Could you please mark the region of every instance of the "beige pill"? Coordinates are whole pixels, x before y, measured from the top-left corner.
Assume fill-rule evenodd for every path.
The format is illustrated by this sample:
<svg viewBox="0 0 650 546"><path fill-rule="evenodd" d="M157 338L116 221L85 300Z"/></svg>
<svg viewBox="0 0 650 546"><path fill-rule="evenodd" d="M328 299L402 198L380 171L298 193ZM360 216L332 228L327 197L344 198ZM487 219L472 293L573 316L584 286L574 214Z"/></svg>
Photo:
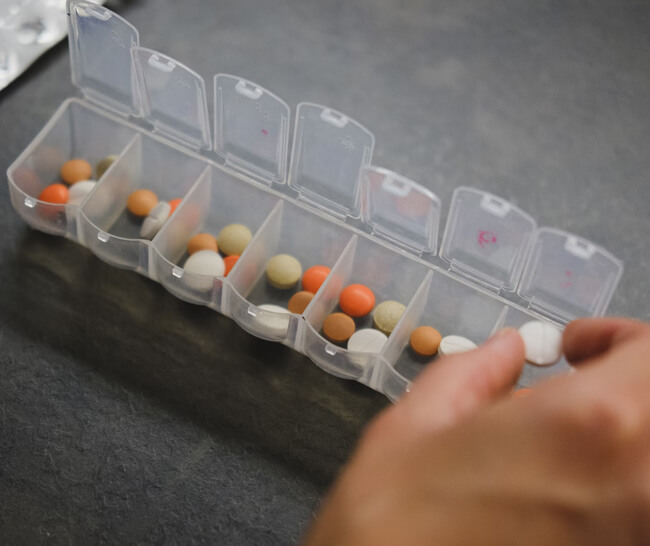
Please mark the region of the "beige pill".
<svg viewBox="0 0 650 546"><path fill-rule="evenodd" d="M217 237L219 248L225 255L241 255L246 247L252 239L252 234L248 227L241 224L230 224L222 229Z"/></svg>
<svg viewBox="0 0 650 546"><path fill-rule="evenodd" d="M102 159L97 163L95 167L96 175L97 179L101 178L108 169L112 164L118 157L117 155L109 155Z"/></svg>
<svg viewBox="0 0 650 546"><path fill-rule="evenodd" d="M266 273L269 283L274 287L280 289L289 289L296 285L302 274L302 268L300 262L295 258L287 254L279 254L270 259L267 265Z"/></svg>
<svg viewBox="0 0 650 546"><path fill-rule="evenodd" d="M390 300L380 303L375 309L373 315L373 322L375 327L387 335L391 333L401 318L405 310L405 306L397 301Z"/></svg>

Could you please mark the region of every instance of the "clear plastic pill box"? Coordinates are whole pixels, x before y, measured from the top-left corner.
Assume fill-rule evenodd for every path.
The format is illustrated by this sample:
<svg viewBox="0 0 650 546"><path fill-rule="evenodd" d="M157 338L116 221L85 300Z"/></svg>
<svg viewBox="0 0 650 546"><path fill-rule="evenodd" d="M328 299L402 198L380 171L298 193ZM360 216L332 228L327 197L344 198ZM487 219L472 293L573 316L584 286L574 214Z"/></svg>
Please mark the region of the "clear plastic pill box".
<svg viewBox="0 0 650 546"><path fill-rule="evenodd" d="M233 75L219 74L213 78L214 116L210 124L204 78L165 54L139 46L138 31L120 16L95 3L72 0L67 4L72 78L84 97L67 99L33 141L7 170L12 205L32 228L76 240L109 264L138 272L158 282L180 299L209 307L229 317L253 335L290 346L333 375L362 382L396 400L425 365L408 350L409 335L418 325L432 325L444 335L459 334L479 344L500 328L542 319L560 328L575 317L603 315L622 273L622 263L603 248L570 233L537 225L535 219L505 199L471 187L455 188L443 234L438 233L442 204L431 190L391 170L373 165L374 136L366 127L334 109L306 102L297 105L293 121L289 104L259 85ZM320 329L325 318L337 308L339 292L351 282L369 286L379 302L395 299L407 306L403 316L380 353L355 353L325 340ZM188 238L201 231L216 234L230 223L243 223L254 233L251 241L227 278L191 274L183 269ZM293 292L271 289L265 278L266 262L280 252L297 257L304 270L316 264L331 267L331 273L302 315L260 309L263 304L286 305ZM44 187L58 181L61 164L72 158L84 158L92 164L113 153L119 156L80 205L51 205L36 198ZM182 202L151 241L139 237L140 226L125 211L128 194L139 188L151 189L164 201L182 197ZM564 359L549 367L526 366L519 382L521 387L569 369Z"/></svg>

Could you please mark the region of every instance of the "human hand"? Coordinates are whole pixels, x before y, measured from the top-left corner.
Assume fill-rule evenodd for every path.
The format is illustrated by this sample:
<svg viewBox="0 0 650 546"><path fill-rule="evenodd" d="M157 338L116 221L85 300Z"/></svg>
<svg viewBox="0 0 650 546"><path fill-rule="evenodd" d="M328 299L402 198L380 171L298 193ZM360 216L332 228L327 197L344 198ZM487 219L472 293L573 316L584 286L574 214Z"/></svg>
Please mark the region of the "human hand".
<svg viewBox="0 0 650 546"><path fill-rule="evenodd" d="M444 545L596 545L619 546L650 544L650 325L626 319L582 319L569 325L563 337L564 350L568 360L580 368L580 372L546 381L524 398L506 396L519 375L524 359L524 344L515 330L503 330L474 352L442 358L423 372L408 394L372 421L352 458L335 485L306 538L307 546L336 545L371 546L429 544Z"/></svg>

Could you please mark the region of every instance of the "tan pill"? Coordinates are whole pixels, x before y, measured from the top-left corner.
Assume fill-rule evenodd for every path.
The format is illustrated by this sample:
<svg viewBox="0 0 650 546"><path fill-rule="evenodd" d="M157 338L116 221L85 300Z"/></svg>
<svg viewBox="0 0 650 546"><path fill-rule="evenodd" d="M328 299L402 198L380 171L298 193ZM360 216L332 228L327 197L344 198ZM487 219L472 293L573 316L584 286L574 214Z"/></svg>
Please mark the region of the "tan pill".
<svg viewBox="0 0 650 546"><path fill-rule="evenodd" d="M187 246L187 251L189 255L202 250L211 250L218 253L218 247L216 238L212 235L208 233L198 233L189 239Z"/></svg>
<svg viewBox="0 0 650 546"><path fill-rule="evenodd" d="M96 176L97 179L101 178L108 169L112 164L118 157L117 155L109 155L99 161L95 166Z"/></svg>
<svg viewBox="0 0 650 546"><path fill-rule="evenodd" d="M380 303L375 309L373 315L373 322L375 327L385 334L389 336L401 318L405 310L405 306L397 301L390 300Z"/></svg>
<svg viewBox="0 0 650 546"><path fill-rule="evenodd" d="M410 337L410 345L414 352L421 356L432 356L437 352L442 338L441 334L434 328L430 326L420 326L413 331Z"/></svg>
<svg viewBox="0 0 650 546"><path fill-rule="evenodd" d="M155 193L147 189L141 189L133 192L129 195L127 202L127 208L134 215L142 217L146 217L158 202L158 198Z"/></svg>
<svg viewBox="0 0 650 546"><path fill-rule="evenodd" d="M302 314L305 310L313 298L314 294L310 292L306 291L300 291L293 295L290 299L288 303L288 308L290 312L298 314Z"/></svg>
<svg viewBox="0 0 650 546"><path fill-rule="evenodd" d="M252 234L249 228L241 224L231 224L224 227L220 232L217 239L220 250L226 255L241 255L246 247L252 239Z"/></svg>
<svg viewBox="0 0 650 546"><path fill-rule="evenodd" d="M302 268L300 262L295 258L287 254L280 254L271 258L268 262L266 272L269 283L274 287L280 289L290 289L298 283L302 274Z"/></svg>
<svg viewBox="0 0 650 546"><path fill-rule="evenodd" d="M73 184L77 182L87 180L92 177L92 167L87 161L78 158L76 159L72 159L63 164L60 170L61 179L68 184Z"/></svg>
<svg viewBox="0 0 650 546"><path fill-rule="evenodd" d="M355 331L356 327L353 319L343 313L333 313L326 318L322 328L324 336L329 340L335 343L342 343L348 340L352 336Z"/></svg>

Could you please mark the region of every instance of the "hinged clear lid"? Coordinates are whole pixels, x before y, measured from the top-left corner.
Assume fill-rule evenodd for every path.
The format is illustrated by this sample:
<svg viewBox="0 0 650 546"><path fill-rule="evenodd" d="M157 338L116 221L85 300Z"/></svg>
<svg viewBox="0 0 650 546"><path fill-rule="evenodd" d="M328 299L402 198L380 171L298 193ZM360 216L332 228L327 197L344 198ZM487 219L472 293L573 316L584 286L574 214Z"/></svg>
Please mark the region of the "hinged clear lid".
<svg viewBox="0 0 650 546"><path fill-rule="evenodd" d="M131 49L133 57L144 118L153 124L155 130L161 134L197 149L201 148L210 149L211 145L205 87L205 83L202 77L179 62L163 54L147 48L137 47Z"/></svg>
<svg viewBox="0 0 650 546"><path fill-rule="evenodd" d="M565 323L577 317L598 316L604 313L623 271L623 263L603 249L590 242L565 232L551 228L540 228L537 233L518 292L521 296L529 300L531 307Z"/></svg>
<svg viewBox="0 0 650 546"><path fill-rule="evenodd" d="M131 48L138 45L138 31L129 23L113 12L92 2L70 0L67 5L72 79L73 84L80 88L87 98L123 115L139 115L139 95L135 92L135 86L131 53Z"/></svg>
<svg viewBox="0 0 650 546"><path fill-rule="evenodd" d="M435 194L410 179L389 170L374 166L363 168L361 182L362 204L361 214L363 221L373 228L374 233L418 254L425 252L435 254L437 250L437 242L441 203Z"/></svg>
<svg viewBox="0 0 650 546"><path fill-rule="evenodd" d="M291 164L289 179L289 185L298 192L301 198L339 217L350 216L358 218L360 213L360 199L359 182L362 167L370 164L374 146L374 135L360 124L345 115L325 107L309 103L300 103L297 108Z"/></svg>
<svg viewBox="0 0 650 546"><path fill-rule="evenodd" d="M459 187L454 192L440 252L441 257L449 262L451 268L494 290L514 291L518 283L536 226L536 220L507 201L484 191L466 187Z"/></svg>
<svg viewBox="0 0 650 546"><path fill-rule="evenodd" d="M215 151L225 159L227 163L267 183L286 183L290 116L290 107L281 99L255 83L228 74L219 74L214 77L215 130L214 145Z"/></svg>

